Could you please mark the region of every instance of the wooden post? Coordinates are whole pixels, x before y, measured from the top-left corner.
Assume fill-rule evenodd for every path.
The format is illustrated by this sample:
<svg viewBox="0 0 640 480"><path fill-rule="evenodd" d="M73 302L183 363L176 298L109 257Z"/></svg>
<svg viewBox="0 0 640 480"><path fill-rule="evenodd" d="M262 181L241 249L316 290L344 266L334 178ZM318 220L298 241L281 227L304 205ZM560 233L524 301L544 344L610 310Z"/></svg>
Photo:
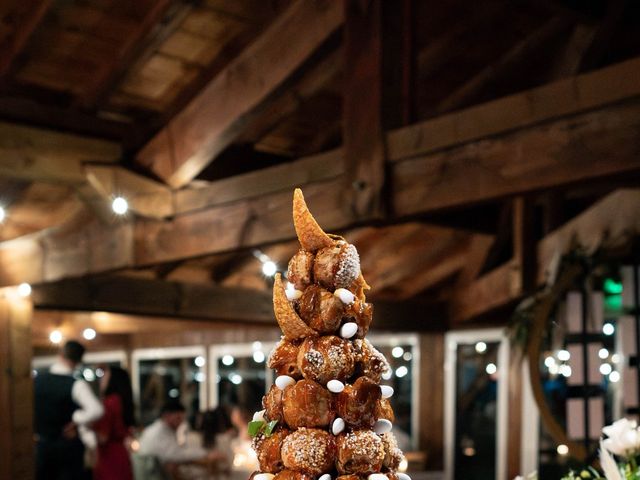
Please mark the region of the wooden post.
<svg viewBox="0 0 640 480"><path fill-rule="evenodd" d="M347 174L345 180L345 200L355 218L369 218L382 216L383 208L381 194L384 183L385 148L383 140L382 115L382 0L345 0L345 26L344 39L345 61L343 112L343 136L345 169Z"/></svg>
<svg viewBox="0 0 640 480"><path fill-rule="evenodd" d="M15 288L0 289L0 439L0 479L22 479L27 480L33 478L33 390L31 372L32 345L31 340L31 324L32 306L31 301L18 296Z"/></svg>
<svg viewBox="0 0 640 480"><path fill-rule="evenodd" d="M420 427L419 449L426 454L425 470L439 470L443 469L444 441L444 374L445 348L444 335L440 333L420 335L420 383L419 388L423 399L420 403L419 419Z"/></svg>

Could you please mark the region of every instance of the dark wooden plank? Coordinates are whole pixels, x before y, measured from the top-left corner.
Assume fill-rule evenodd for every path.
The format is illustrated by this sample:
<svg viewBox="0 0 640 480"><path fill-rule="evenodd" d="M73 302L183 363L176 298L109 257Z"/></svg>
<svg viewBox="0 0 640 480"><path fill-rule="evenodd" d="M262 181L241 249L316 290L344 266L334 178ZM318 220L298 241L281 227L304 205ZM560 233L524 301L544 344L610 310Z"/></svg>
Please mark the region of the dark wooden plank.
<svg viewBox="0 0 640 480"><path fill-rule="evenodd" d="M549 40L570 26L570 22L565 16L559 16L551 19L512 47L493 63L488 65L444 99L437 105L437 111L446 112L454 110L471 102L475 96L494 81L502 76L511 72L525 62L530 61L531 56L548 44Z"/></svg>
<svg viewBox="0 0 640 480"><path fill-rule="evenodd" d="M275 325L271 292L263 291L173 282L117 276L108 276L67 280L33 286L32 298L35 308L42 310L83 311L98 311L137 315L225 322L225 321ZM442 331L446 322L446 315L442 304L423 302L381 302L375 302L374 326L379 330L406 331Z"/></svg>
<svg viewBox="0 0 640 480"><path fill-rule="evenodd" d="M5 17L9 22L10 31L7 37L3 39L0 51L0 78L7 74L11 68L13 62L16 58L24 49L31 36L42 20L52 4L52 0L26 0L28 1L13 2L13 10L9 7L10 13L5 12Z"/></svg>
<svg viewBox="0 0 640 480"><path fill-rule="evenodd" d="M638 141L640 129L640 101L629 102L545 124L511 134L397 163L392 170L392 183L394 191L394 211L400 216L467 205L513 195L566 185L609 175L617 175L640 170L640 145Z"/></svg>
<svg viewBox="0 0 640 480"><path fill-rule="evenodd" d="M344 197L350 208L357 216L364 218L383 216L384 210L382 195L385 179L385 153L383 141L382 116L382 0L348 0L344 2L345 14L344 44L345 62L343 105L343 131L344 157L346 173Z"/></svg>
<svg viewBox="0 0 640 480"><path fill-rule="evenodd" d="M31 358L32 354L31 339L31 302L19 297L16 292L6 290L0 300L0 364L2 368L0 372L0 404L3 414L3 426L0 433L0 478L23 478L27 480L33 478L33 395L31 373Z"/></svg>
<svg viewBox="0 0 640 480"><path fill-rule="evenodd" d="M110 92L121 78L122 73L139 53L140 46L149 33L162 19L172 2L168 0L157 0L149 2L137 2L139 10L144 10L137 26L125 38L121 39L109 58L103 60L100 64L98 71L93 78L92 83L86 87L85 92L77 102L84 107L92 107L102 99Z"/></svg>
<svg viewBox="0 0 640 480"><path fill-rule="evenodd" d="M182 186L195 177L209 162L241 133L244 119L261 104L341 25L343 16L341 6L338 2L313 2L297 1L278 18L266 30L220 73L178 114L137 155L138 163L150 169L161 178L174 187Z"/></svg>

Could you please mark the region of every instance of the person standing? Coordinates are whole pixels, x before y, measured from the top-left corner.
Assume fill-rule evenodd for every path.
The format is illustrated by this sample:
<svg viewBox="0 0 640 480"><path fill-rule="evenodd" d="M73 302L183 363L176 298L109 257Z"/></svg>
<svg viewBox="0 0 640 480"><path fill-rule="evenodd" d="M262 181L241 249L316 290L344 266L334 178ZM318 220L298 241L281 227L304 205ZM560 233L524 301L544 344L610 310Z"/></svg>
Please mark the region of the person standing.
<svg viewBox="0 0 640 480"><path fill-rule="evenodd" d="M119 367L113 366L106 369L104 374L100 381L100 388L105 412L102 418L94 424L93 428L96 433L98 442L98 456L94 471L94 480L132 480L133 476L129 454L124 444L124 440L130 435L130 430L134 425L134 414L133 397L130 378L127 372Z"/></svg>
<svg viewBox="0 0 640 480"><path fill-rule="evenodd" d="M92 391L89 385L83 380L74 378L73 373L82 360L85 350L84 346L77 341L69 340L62 348L56 361L47 372L37 375L34 381L34 417L36 440L36 480L81 480L84 475L84 446L78 434L78 426L88 426L103 415L103 407Z"/></svg>

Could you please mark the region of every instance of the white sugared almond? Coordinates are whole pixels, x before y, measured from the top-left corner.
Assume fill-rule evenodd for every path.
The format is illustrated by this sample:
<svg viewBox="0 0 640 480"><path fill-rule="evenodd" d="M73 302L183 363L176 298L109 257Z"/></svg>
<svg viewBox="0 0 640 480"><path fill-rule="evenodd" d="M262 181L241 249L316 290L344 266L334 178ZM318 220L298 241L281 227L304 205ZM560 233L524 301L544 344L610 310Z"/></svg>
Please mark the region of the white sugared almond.
<svg viewBox="0 0 640 480"><path fill-rule="evenodd" d="M352 304L355 300L355 295L351 292L348 290L344 288L339 288L334 291L334 295L341 300L344 304L348 305Z"/></svg>
<svg viewBox="0 0 640 480"><path fill-rule="evenodd" d="M339 417L337 418L336 418L332 424L332 434L337 435L342 432L345 428L345 423L343 419Z"/></svg>
<svg viewBox="0 0 640 480"><path fill-rule="evenodd" d="M275 383L278 388L282 390L284 390L287 386L295 384L295 380L291 377L286 375L281 375L276 378Z"/></svg>
<svg viewBox="0 0 640 480"><path fill-rule="evenodd" d="M289 301L293 301L298 299L302 296L303 292L299 290L295 289L286 289L285 291L287 298Z"/></svg>
<svg viewBox="0 0 640 480"><path fill-rule="evenodd" d="M367 479L370 480L388 480L388 478L386 475L379 473L376 473L368 475Z"/></svg>
<svg viewBox="0 0 640 480"><path fill-rule="evenodd" d="M347 339L353 337L356 333L358 329L358 325L356 323L352 322L348 322L343 325L342 326L340 330L340 334L342 338Z"/></svg>
<svg viewBox="0 0 640 480"><path fill-rule="evenodd" d="M343 383L343 382L334 379L329 381L326 386L328 390L334 393L339 393L343 391L345 387Z"/></svg>
<svg viewBox="0 0 640 480"><path fill-rule="evenodd" d="M265 410L261 410L254 413L252 420L255 421L264 421L264 416Z"/></svg>
<svg viewBox="0 0 640 480"><path fill-rule="evenodd" d="M329 474L324 474L317 479L319 480L331 480L331 475Z"/></svg>
<svg viewBox="0 0 640 480"><path fill-rule="evenodd" d="M396 472L396 477L397 475L398 480L411 480L411 478L408 474L400 472Z"/></svg>
<svg viewBox="0 0 640 480"><path fill-rule="evenodd" d="M259 473L253 477L253 480L271 480L274 476L274 474L268 473Z"/></svg>
<svg viewBox="0 0 640 480"><path fill-rule="evenodd" d="M389 432L392 428L392 424L389 420L385 419L380 419L376 421L374 425L374 429L375 433L379 434L383 434Z"/></svg>
<svg viewBox="0 0 640 480"><path fill-rule="evenodd" d="M383 399L389 398L394 395L394 391L393 387L386 385L380 385L381 394Z"/></svg>

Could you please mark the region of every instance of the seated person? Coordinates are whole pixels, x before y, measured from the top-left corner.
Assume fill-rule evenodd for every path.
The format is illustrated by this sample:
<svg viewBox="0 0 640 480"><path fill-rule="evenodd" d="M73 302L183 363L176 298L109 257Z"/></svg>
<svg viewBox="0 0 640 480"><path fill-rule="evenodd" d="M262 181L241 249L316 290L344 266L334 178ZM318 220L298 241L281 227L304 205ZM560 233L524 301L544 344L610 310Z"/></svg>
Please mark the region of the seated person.
<svg viewBox="0 0 640 480"><path fill-rule="evenodd" d="M145 429L139 439L139 445L138 455L154 456L165 466L172 468L182 463L196 463L210 465L219 460L220 454L215 451L210 451L200 447L179 444L176 433L178 428L185 420L185 409L178 401L170 401L162 407L159 418Z"/></svg>

